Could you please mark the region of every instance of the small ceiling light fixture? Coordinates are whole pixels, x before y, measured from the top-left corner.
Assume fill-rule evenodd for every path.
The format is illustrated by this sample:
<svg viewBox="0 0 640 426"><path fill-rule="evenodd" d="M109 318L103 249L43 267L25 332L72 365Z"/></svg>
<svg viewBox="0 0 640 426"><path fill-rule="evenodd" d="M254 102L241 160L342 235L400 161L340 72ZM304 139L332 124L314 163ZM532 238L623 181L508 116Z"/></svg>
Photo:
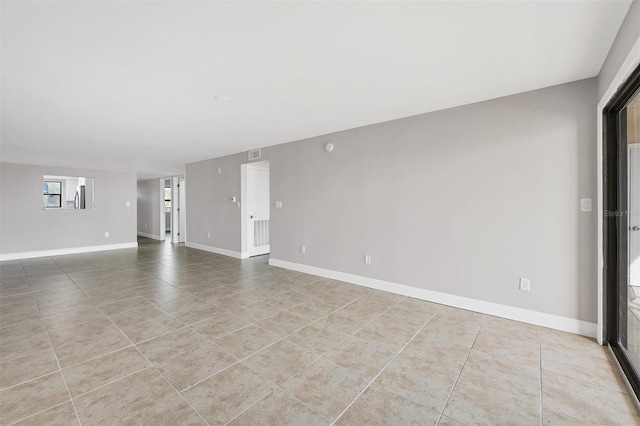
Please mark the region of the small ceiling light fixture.
<svg viewBox="0 0 640 426"><path fill-rule="evenodd" d="M334 148L334 145L331 143L327 143L324 148L328 152L332 152Z"/></svg>
<svg viewBox="0 0 640 426"><path fill-rule="evenodd" d="M230 100L230 98L225 96L217 95L216 97L215 95L215 100L221 102L226 102Z"/></svg>

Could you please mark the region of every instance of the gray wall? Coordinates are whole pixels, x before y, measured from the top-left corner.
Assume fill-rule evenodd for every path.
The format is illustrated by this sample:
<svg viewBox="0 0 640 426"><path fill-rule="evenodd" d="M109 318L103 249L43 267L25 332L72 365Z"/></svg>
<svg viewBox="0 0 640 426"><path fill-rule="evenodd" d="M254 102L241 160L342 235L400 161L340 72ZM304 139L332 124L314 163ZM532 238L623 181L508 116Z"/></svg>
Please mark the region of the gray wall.
<svg viewBox="0 0 640 426"><path fill-rule="evenodd" d="M160 238L165 234L161 229L161 205L163 205L163 195L161 191L164 186L164 182L159 179L152 179L137 182L137 232L153 235Z"/></svg>
<svg viewBox="0 0 640 426"><path fill-rule="evenodd" d="M1 163L0 170L0 253L5 254L58 249L136 242L136 207L135 196L136 174L131 172L116 172ZM42 210L43 175L83 176L95 178L95 209L79 210ZM104 232L110 232L110 237L105 239ZM126 206L126 201L130 202L130 207Z"/></svg>
<svg viewBox="0 0 640 426"><path fill-rule="evenodd" d="M588 321L596 322L596 214L579 212L579 199L596 196L595 161L595 134L596 78L470 105L374 125L263 149L263 160L271 161L271 200L283 202L283 208L271 211L271 254L272 258L380 279L398 283ZM240 251L240 210L227 198L240 195L240 166L248 157L243 153L187 165L188 241L234 251ZM518 290L519 276L532 279L530 293ZM330 141L336 147L331 154L324 151L323 146ZM372 255L372 265L363 264L364 254ZM301 244L306 246L307 254L300 254Z"/></svg>
<svg viewBox="0 0 640 426"><path fill-rule="evenodd" d="M196 243L238 252L241 250L241 233L240 210L236 204L229 201L232 196L236 196L240 201L240 165L246 162L247 157L245 153L200 162L187 165L185 179L187 181L185 198L187 215L186 238L188 242ZM211 237L207 237L207 233L211 233ZM221 173L216 172L221 167Z"/></svg>
<svg viewBox="0 0 640 426"><path fill-rule="evenodd" d="M600 71L598 78L598 100L602 97L618 71L626 58L631 49L640 37L640 0L634 0L631 5L614 41L614 42Z"/></svg>

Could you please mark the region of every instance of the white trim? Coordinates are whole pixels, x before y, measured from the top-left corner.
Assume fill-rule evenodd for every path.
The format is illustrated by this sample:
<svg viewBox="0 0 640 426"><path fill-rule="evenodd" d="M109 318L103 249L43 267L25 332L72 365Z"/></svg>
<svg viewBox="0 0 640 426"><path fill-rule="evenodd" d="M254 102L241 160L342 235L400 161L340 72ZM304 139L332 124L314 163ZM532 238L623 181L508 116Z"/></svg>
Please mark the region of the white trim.
<svg viewBox="0 0 640 426"><path fill-rule="evenodd" d="M210 246L191 242L186 242L185 245L187 247L201 250L217 254L219 254L239 259L243 259L244 258L242 253L225 249Z"/></svg>
<svg viewBox="0 0 640 426"><path fill-rule="evenodd" d="M140 236L156 240L163 240L163 238L161 236L153 234L150 234L142 232L137 232L137 235Z"/></svg>
<svg viewBox="0 0 640 426"><path fill-rule="evenodd" d="M602 345L604 337L604 295L603 291L604 279L603 224L604 215L603 192L603 119L602 115L604 108L618 89L626 80L631 73L640 63L640 39L638 39L632 48L607 89L598 104L597 111L597 208L598 215L597 234L597 268L598 272L597 279L598 310L597 337L598 342Z"/></svg>
<svg viewBox="0 0 640 426"><path fill-rule="evenodd" d="M92 252L114 250L132 248L138 248L138 242L132 242L130 243L126 243L103 245L79 247L62 249L57 249L37 251L23 252L16 253L0 254L0 261L24 259L42 257L86 253Z"/></svg>
<svg viewBox="0 0 640 426"><path fill-rule="evenodd" d="M161 233L160 236L160 240L166 240L166 217L164 203L165 205L165 184L166 178L159 178L160 188L160 219L159 229Z"/></svg>
<svg viewBox="0 0 640 426"><path fill-rule="evenodd" d="M187 224L186 191L186 170L185 175L178 178L178 182L180 186L179 195L179 219L180 223L179 227L180 231L179 230L180 236L179 234L178 242L182 243L187 241Z"/></svg>
<svg viewBox="0 0 640 426"><path fill-rule="evenodd" d="M479 300L420 288L337 271L270 258L269 265L337 280L432 302L454 307L550 328L565 331L590 337L595 337L597 324L579 320L526 309Z"/></svg>
<svg viewBox="0 0 640 426"><path fill-rule="evenodd" d="M241 164L241 184L240 203L241 239L241 252L249 258L247 238L248 240L247 227L247 215L248 217L247 208L247 193L248 171L248 164Z"/></svg>
<svg viewBox="0 0 640 426"><path fill-rule="evenodd" d="M172 221L171 240L172 243L179 243L180 233L185 232L181 230L180 221L180 216L178 210L180 203L180 198L184 193L180 192L179 183L179 179L185 176L171 176L172 196L171 206L172 212L171 217Z"/></svg>

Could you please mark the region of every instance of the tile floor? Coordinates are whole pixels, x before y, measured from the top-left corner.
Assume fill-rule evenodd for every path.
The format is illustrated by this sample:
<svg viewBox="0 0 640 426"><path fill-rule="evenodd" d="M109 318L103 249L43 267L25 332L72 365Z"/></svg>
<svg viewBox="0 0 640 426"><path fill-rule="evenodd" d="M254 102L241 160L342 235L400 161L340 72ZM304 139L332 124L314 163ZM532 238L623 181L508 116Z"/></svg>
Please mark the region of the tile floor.
<svg viewBox="0 0 640 426"><path fill-rule="evenodd" d="M640 415L625 388L609 351L586 338L267 266L265 257L242 261L187 248L143 239L137 249L5 262L0 265L0 424L171 425L209 424L258 425L288 424L295 425L358 425L587 424L640 424Z"/></svg>

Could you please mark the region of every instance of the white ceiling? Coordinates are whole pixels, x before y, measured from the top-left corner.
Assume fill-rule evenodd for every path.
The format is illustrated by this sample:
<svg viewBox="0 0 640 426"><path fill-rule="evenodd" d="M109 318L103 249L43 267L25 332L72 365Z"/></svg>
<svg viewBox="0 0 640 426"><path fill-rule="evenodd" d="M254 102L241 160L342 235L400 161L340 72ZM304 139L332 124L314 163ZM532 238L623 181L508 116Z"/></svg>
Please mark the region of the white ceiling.
<svg viewBox="0 0 640 426"><path fill-rule="evenodd" d="M7 162L137 171L143 178L181 173L186 163L559 84L597 75L629 6L630 1L444 2L121 2L18 2L2 1L1 160ZM231 98L227 103L213 100L216 94Z"/></svg>

